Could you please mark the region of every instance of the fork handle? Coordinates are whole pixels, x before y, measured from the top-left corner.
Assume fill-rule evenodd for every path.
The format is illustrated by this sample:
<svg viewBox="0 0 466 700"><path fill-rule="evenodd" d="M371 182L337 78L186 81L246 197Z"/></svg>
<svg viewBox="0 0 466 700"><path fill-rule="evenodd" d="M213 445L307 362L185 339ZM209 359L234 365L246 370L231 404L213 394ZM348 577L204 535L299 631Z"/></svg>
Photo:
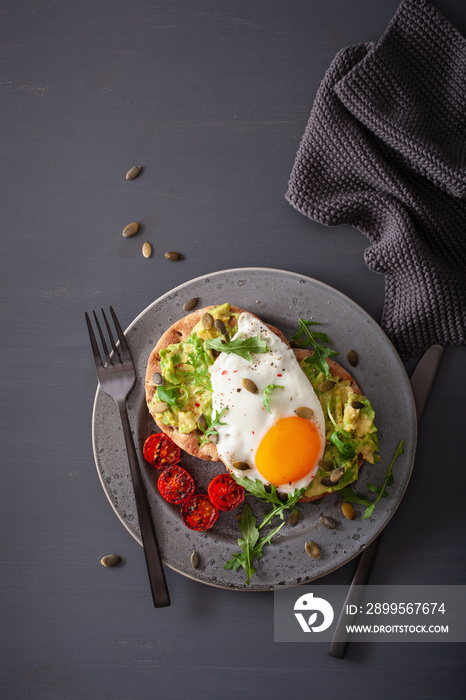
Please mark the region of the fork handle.
<svg viewBox="0 0 466 700"><path fill-rule="evenodd" d="M155 607L165 607L171 604L153 521L141 472L132 434L125 400L117 402L120 414L129 462L143 546L150 582L153 600Z"/></svg>

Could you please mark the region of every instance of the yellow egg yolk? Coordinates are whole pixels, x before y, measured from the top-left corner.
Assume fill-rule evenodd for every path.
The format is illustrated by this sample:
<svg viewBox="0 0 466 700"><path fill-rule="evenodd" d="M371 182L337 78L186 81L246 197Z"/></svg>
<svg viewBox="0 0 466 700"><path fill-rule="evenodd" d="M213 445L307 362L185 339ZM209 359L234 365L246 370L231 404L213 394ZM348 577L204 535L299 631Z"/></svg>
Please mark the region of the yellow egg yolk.
<svg viewBox="0 0 466 700"><path fill-rule="evenodd" d="M297 416L292 416L280 419L266 434L262 440L256 453L255 461L257 469L268 482L275 485L279 485L300 480L312 472L321 454L322 448L319 433L314 424L308 420Z"/></svg>

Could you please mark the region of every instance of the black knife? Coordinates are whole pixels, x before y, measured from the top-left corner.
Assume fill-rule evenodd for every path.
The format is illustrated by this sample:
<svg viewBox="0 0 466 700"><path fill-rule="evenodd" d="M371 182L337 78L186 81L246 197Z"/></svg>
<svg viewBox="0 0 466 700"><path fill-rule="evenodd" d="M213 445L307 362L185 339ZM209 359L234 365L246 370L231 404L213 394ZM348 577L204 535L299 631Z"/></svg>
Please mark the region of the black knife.
<svg viewBox="0 0 466 700"><path fill-rule="evenodd" d="M343 636L346 617L344 613L347 604L354 604L356 600L355 590L361 591L361 589L355 589L354 586L364 586L368 581L381 539L382 532L375 539L359 556L359 561L337 624L332 641L329 647L328 654L337 658L343 658L349 641L335 641ZM419 423L428 399L437 371L443 351L442 346L434 345L427 350L418 363L410 378L410 382L414 399L417 421Z"/></svg>

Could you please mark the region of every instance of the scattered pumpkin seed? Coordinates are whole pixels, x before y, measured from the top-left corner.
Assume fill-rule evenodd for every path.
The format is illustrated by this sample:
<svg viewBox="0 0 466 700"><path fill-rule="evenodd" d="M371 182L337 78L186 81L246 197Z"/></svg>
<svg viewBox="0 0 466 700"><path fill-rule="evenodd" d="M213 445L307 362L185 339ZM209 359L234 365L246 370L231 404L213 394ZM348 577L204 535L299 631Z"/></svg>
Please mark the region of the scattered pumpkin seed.
<svg viewBox="0 0 466 700"><path fill-rule="evenodd" d="M243 378L241 383L244 389L253 394L255 394L259 391L257 386L251 379L247 378Z"/></svg>
<svg viewBox="0 0 466 700"><path fill-rule="evenodd" d="M211 433L208 438L209 441L213 444L217 444L218 440L218 433Z"/></svg>
<svg viewBox="0 0 466 700"><path fill-rule="evenodd" d="M297 524L299 520L300 514L299 510L295 509L296 510L292 510L287 519L287 524L292 527L293 527Z"/></svg>
<svg viewBox="0 0 466 700"><path fill-rule="evenodd" d="M322 478L321 479L321 484L324 486L328 487L332 487L336 486L336 483L332 482L330 478L328 477L324 477Z"/></svg>
<svg viewBox="0 0 466 700"><path fill-rule="evenodd" d="M196 569L199 567L199 558L198 554L196 550L193 550L190 560L193 568Z"/></svg>
<svg viewBox="0 0 466 700"><path fill-rule="evenodd" d="M129 224L124 228L122 233L123 237L131 237L135 235L139 230L140 226L138 222L133 222Z"/></svg>
<svg viewBox="0 0 466 700"><path fill-rule="evenodd" d="M141 172L143 166L133 166L126 174L126 179L128 180L132 180L136 178Z"/></svg>
<svg viewBox="0 0 466 700"><path fill-rule="evenodd" d="M142 248L142 253L145 258L149 258L151 256L152 252L152 248L151 244L147 241L145 241Z"/></svg>
<svg viewBox="0 0 466 700"><path fill-rule="evenodd" d="M364 404L361 402L356 400L352 400L350 404L352 408L356 409L360 409L364 408Z"/></svg>
<svg viewBox="0 0 466 700"><path fill-rule="evenodd" d="M318 462L319 469L320 468L325 471L332 471L334 467L333 461L325 459L323 459Z"/></svg>
<svg viewBox="0 0 466 700"><path fill-rule="evenodd" d="M152 404L151 408L151 412L154 413L161 413L165 412L168 408L168 405L164 402L160 401L153 404Z"/></svg>
<svg viewBox="0 0 466 700"><path fill-rule="evenodd" d="M359 359L357 354L355 350L354 349L350 349L347 353L347 359L351 366L356 367L358 363Z"/></svg>
<svg viewBox="0 0 466 700"><path fill-rule="evenodd" d="M311 420L314 416L314 411L312 408L306 407L300 407L295 410L295 412L299 418L300 417L307 420Z"/></svg>
<svg viewBox="0 0 466 700"><path fill-rule="evenodd" d="M352 504L347 502L343 502L345 503L342 503L341 508L343 514L346 518L350 520L354 520L355 516L355 512L354 508Z"/></svg>
<svg viewBox="0 0 466 700"><path fill-rule="evenodd" d="M311 541L306 541L305 546L305 550L308 555L312 558L315 559L319 559L321 556L321 550L320 548L315 542Z"/></svg>
<svg viewBox="0 0 466 700"><path fill-rule="evenodd" d="M198 297L193 297L185 302L183 306L183 310L186 311L190 311L196 307L198 303L199 299Z"/></svg>
<svg viewBox="0 0 466 700"><path fill-rule="evenodd" d="M161 373L157 372L154 372L153 376L152 374L152 379L155 385L163 385L164 381L162 376Z"/></svg>
<svg viewBox="0 0 466 700"><path fill-rule="evenodd" d="M323 515L320 516L320 521L323 525L329 529L337 529L338 527L338 522L333 518L329 516Z"/></svg>
<svg viewBox="0 0 466 700"><path fill-rule="evenodd" d="M237 462L233 462L233 468L241 471L245 471L251 469L250 465L248 463L240 461L235 461Z"/></svg>
<svg viewBox="0 0 466 700"><path fill-rule="evenodd" d="M199 417L197 421L197 425L200 426L198 427L204 430L207 430L208 426L208 424L206 416L202 413Z"/></svg>
<svg viewBox="0 0 466 700"><path fill-rule="evenodd" d="M222 335L226 335L227 331L226 327L223 321L222 320L217 318L214 322L215 327Z"/></svg>
<svg viewBox="0 0 466 700"><path fill-rule="evenodd" d="M334 388L335 384L336 383L332 380L327 380L323 382L318 386L318 390L323 393L324 393Z"/></svg>
<svg viewBox="0 0 466 700"><path fill-rule="evenodd" d="M214 321L213 316L208 312L207 312L202 316L201 321L201 323L203 327L207 330L211 329L213 327Z"/></svg>
<svg viewBox="0 0 466 700"><path fill-rule="evenodd" d="M345 472L345 468L339 467L332 471L330 475L330 481L334 484L338 483L342 477Z"/></svg>
<svg viewBox="0 0 466 700"><path fill-rule="evenodd" d="M110 554L112 555L107 555L102 558L100 563L104 566L107 567L112 567L118 565L121 560L120 556L119 556L115 554Z"/></svg>
<svg viewBox="0 0 466 700"><path fill-rule="evenodd" d="M177 261L181 259L182 257L183 256L179 253L174 251L169 251L164 254L166 259L172 261Z"/></svg>

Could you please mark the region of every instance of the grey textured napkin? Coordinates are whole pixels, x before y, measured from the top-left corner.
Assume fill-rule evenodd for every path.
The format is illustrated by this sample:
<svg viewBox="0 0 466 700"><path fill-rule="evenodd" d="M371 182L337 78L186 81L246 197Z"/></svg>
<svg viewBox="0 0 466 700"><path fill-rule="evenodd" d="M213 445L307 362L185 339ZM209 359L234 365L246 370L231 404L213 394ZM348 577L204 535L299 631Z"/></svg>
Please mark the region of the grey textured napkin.
<svg viewBox="0 0 466 700"><path fill-rule="evenodd" d="M319 88L291 175L286 198L297 209L312 219L327 225L349 224L364 234L372 244L365 250L365 261L369 268L385 275L385 300L381 324L402 357L418 354L434 343L458 345L466 343L466 41L427 0L404 0L379 42L344 48L335 57Z"/></svg>

